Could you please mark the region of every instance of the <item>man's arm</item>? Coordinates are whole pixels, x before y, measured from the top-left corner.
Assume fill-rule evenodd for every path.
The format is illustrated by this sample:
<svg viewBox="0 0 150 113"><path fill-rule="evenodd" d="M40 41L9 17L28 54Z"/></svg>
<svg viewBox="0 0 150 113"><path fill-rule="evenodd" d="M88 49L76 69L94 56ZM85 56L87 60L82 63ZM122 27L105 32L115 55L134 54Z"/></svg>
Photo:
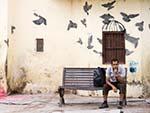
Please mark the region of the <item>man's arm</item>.
<svg viewBox="0 0 150 113"><path fill-rule="evenodd" d="M125 83L125 77L121 77L120 75L117 75L116 78L120 83Z"/></svg>
<svg viewBox="0 0 150 113"><path fill-rule="evenodd" d="M106 77L106 83L111 87L114 92L117 92L117 88L112 84L111 83Z"/></svg>
<svg viewBox="0 0 150 113"><path fill-rule="evenodd" d="M125 83L125 79L126 71L124 67L121 67L121 73L120 74L116 74L116 79L121 83Z"/></svg>

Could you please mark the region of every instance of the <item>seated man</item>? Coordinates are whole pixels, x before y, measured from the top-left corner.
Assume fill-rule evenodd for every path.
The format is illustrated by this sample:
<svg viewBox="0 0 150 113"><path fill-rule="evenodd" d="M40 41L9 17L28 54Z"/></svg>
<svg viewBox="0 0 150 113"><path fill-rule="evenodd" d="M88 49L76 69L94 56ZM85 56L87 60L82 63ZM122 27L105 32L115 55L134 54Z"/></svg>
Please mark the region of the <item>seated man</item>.
<svg viewBox="0 0 150 113"><path fill-rule="evenodd" d="M120 91L120 99L118 108L121 109L122 109L123 105L123 101L125 92L125 68L120 65L119 66L119 61L116 59L112 59L111 62L111 67L107 68L106 73L106 84L104 84L103 91L103 97L104 101L100 107L98 108L107 108L109 107L107 103L107 98L109 90L111 90L111 89L115 92L117 92L117 89L121 90Z"/></svg>

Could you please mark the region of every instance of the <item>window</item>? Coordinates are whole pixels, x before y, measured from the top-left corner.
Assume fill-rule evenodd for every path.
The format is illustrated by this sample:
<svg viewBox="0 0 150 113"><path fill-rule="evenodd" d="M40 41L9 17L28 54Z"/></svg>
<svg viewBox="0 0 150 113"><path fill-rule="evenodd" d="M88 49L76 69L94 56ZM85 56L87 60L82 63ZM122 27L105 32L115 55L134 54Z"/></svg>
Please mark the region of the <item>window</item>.
<svg viewBox="0 0 150 113"><path fill-rule="evenodd" d="M111 63L111 59L116 58L118 59L121 64L125 64L125 40L124 33L126 32L116 31L103 31L103 39L102 37L103 43L102 47L103 55L103 64L109 64Z"/></svg>
<svg viewBox="0 0 150 113"><path fill-rule="evenodd" d="M43 52L44 48L44 40L42 39L36 39L36 51L39 52Z"/></svg>

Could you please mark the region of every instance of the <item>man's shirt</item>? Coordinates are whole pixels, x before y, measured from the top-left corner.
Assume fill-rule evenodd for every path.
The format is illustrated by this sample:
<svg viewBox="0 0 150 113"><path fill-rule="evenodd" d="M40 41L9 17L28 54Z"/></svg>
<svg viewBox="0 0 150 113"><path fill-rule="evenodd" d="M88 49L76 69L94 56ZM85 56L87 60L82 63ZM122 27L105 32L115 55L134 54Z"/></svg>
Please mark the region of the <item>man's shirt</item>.
<svg viewBox="0 0 150 113"><path fill-rule="evenodd" d="M116 74L113 70L112 66L111 66L107 68L106 73L106 79L107 77L110 81L111 82L117 82L116 77L115 78ZM118 68L117 75L118 73L121 77L125 77L126 71L125 73L125 68L123 66L119 65Z"/></svg>

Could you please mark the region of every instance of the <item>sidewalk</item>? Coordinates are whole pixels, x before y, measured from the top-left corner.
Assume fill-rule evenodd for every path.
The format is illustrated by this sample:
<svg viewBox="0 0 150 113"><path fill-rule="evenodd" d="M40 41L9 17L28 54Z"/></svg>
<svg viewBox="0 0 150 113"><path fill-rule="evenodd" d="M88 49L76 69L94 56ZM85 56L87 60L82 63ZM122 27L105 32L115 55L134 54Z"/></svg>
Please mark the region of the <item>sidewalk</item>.
<svg viewBox="0 0 150 113"><path fill-rule="evenodd" d="M65 97L66 105L61 107L59 107L59 98L58 94L39 94L37 95L13 95L2 98L0 98L0 113L121 113L122 110L122 113L150 113L150 106L149 99L148 99L128 98L128 105L121 110L117 109L118 99L119 98L109 98L109 105L110 107L106 109L98 109L98 108L102 101L102 98L96 97L89 97L79 96L71 94L66 94Z"/></svg>

